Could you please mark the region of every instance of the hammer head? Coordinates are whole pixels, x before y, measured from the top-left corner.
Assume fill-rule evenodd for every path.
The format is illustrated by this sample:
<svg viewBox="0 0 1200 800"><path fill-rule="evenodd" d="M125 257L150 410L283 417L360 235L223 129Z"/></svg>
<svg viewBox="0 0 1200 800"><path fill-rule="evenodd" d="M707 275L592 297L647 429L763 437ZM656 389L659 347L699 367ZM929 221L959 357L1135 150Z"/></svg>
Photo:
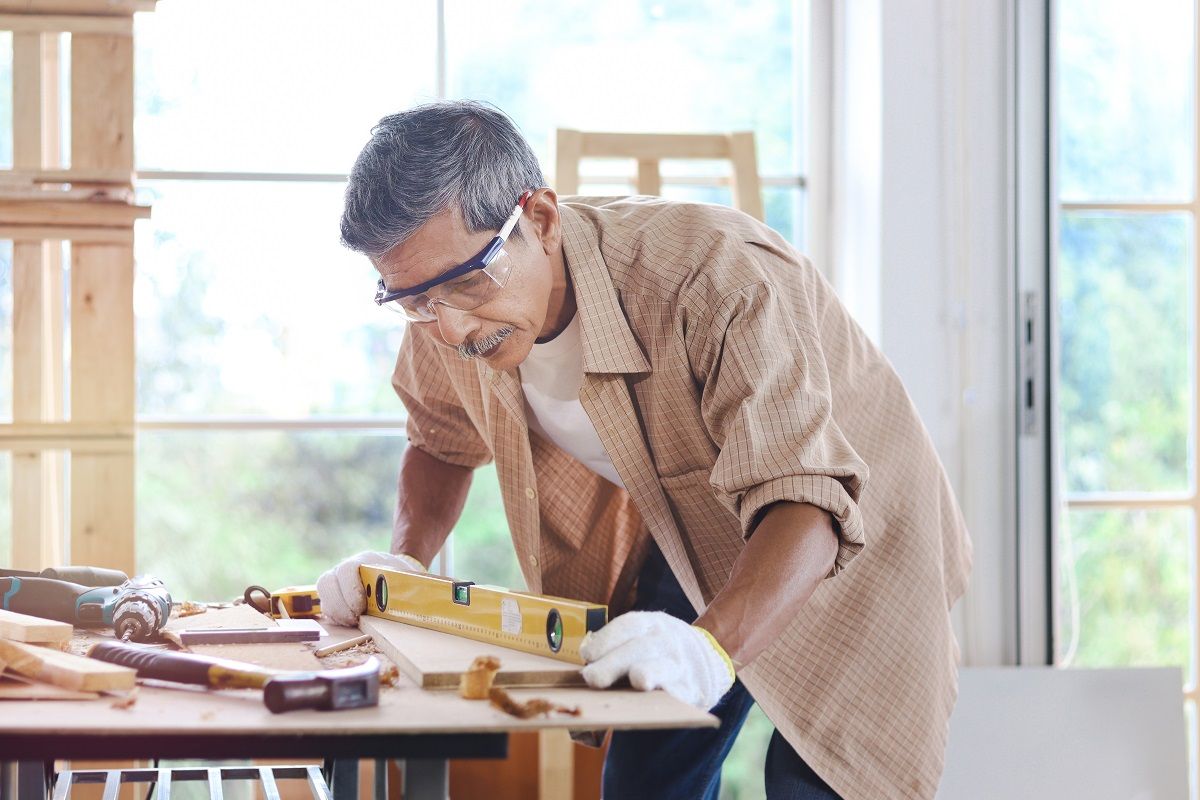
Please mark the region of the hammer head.
<svg viewBox="0 0 1200 800"><path fill-rule="evenodd" d="M272 678L264 685L264 701L268 709L274 713L300 709L334 710L358 708L378 705L380 661L371 656L364 664L350 668L284 675Z"/></svg>

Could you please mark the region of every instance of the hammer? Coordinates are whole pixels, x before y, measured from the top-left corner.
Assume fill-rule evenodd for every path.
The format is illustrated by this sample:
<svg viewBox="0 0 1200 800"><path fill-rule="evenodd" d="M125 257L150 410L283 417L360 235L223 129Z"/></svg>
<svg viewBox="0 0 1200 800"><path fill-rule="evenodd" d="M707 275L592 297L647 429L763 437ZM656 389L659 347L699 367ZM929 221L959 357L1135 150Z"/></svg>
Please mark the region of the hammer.
<svg viewBox="0 0 1200 800"><path fill-rule="evenodd" d="M88 651L89 657L133 668L139 677L206 686L213 688L262 688L266 707L274 713L300 709L335 710L358 708L378 705L380 661L372 656L362 665L342 669L306 672L283 672L236 661L189 654L149 650L136 646L114 642L100 642Z"/></svg>

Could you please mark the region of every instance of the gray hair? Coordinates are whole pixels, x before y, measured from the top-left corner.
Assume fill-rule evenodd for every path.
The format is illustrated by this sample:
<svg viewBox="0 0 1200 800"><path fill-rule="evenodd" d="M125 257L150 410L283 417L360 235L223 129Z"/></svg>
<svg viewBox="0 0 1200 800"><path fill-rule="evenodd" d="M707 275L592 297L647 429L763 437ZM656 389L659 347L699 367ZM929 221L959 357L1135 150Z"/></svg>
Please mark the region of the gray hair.
<svg viewBox="0 0 1200 800"><path fill-rule="evenodd" d="M340 227L343 245L376 258L403 242L432 217L451 208L458 208L469 231L498 230L512 212L521 193L547 185L535 154L510 119L498 109L473 101L443 101L426 104L381 119L351 170Z"/></svg>

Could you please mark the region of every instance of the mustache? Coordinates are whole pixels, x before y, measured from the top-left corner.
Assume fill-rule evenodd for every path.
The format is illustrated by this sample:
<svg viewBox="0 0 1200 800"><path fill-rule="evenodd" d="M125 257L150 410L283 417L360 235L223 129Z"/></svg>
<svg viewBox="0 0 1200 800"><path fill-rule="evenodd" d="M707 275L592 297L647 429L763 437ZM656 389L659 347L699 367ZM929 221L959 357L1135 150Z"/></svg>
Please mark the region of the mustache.
<svg viewBox="0 0 1200 800"><path fill-rule="evenodd" d="M498 329L487 335L456 347L459 357L465 360L469 360L480 357L484 353L499 345L513 333L515 329L510 326Z"/></svg>

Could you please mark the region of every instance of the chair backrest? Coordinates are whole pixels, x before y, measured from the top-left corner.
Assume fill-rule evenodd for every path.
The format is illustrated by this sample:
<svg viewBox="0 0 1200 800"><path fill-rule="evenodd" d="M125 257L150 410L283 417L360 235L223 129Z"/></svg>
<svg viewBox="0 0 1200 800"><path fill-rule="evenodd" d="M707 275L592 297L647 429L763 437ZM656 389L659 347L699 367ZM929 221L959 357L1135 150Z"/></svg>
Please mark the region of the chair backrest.
<svg viewBox="0 0 1200 800"><path fill-rule="evenodd" d="M765 219L759 175L757 170L755 140L752 132L682 134L591 132L561 128L556 131L554 160L556 192L564 195L578 193L580 180L579 165L582 158L617 158L634 159L637 164L636 190L639 194L660 195L662 183L659 162L664 159L728 159L732 166L733 206L760 220Z"/></svg>

